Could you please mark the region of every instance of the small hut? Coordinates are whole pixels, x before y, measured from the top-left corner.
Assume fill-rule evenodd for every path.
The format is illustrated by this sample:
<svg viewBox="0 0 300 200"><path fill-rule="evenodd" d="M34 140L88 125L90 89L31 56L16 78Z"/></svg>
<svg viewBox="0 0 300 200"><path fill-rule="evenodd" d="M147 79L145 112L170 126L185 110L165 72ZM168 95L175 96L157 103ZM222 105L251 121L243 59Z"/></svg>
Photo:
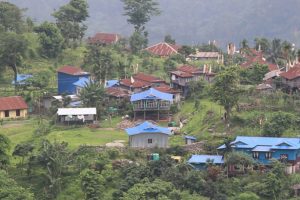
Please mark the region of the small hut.
<svg viewBox="0 0 300 200"><path fill-rule="evenodd" d="M196 142L197 139L195 137L191 136L187 136L183 137L185 138L185 144L188 145Z"/></svg>
<svg viewBox="0 0 300 200"><path fill-rule="evenodd" d="M97 112L96 113L96 108L58 108L58 109L57 113L59 122L70 124L77 124L90 123L95 121Z"/></svg>
<svg viewBox="0 0 300 200"><path fill-rule="evenodd" d="M147 121L143 122L143 123L131 128L125 129L125 130L129 136L129 145L130 147L141 148L152 148L156 147L161 148L167 148L168 146L168 137L170 136L171 132L168 128L158 126L151 123Z"/></svg>

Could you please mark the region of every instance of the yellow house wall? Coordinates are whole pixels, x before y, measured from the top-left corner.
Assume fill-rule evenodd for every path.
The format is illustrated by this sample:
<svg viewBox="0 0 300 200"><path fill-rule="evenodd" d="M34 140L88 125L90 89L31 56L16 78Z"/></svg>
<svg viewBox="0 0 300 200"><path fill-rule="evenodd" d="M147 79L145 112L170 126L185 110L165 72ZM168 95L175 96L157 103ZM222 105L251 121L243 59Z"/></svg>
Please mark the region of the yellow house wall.
<svg viewBox="0 0 300 200"><path fill-rule="evenodd" d="M17 117L16 114L16 110L10 110L9 113L9 117L5 117L5 111L0 111L0 119L12 119L21 118L25 118L27 117L27 113L28 113L27 109L22 109L24 110L20 110L20 116Z"/></svg>

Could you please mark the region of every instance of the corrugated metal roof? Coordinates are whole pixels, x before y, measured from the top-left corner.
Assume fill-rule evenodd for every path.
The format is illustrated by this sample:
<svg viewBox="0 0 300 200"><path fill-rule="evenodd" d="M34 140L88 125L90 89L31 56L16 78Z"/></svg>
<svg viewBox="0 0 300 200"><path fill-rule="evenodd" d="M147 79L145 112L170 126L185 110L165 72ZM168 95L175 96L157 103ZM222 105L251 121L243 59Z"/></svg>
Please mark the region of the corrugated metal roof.
<svg viewBox="0 0 300 200"><path fill-rule="evenodd" d="M119 80L108 80L107 82L106 80L105 87L105 88L109 88L115 86L115 85L119 85Z"/></svg>
<svg viewBox="0 0 300 200"><path fill-rule="evenodd" d="M0 109L1 111L10 110L24 109L28 109L28 106L24 100L21 96L12 96L8 97L0 97Z"/></svg>
<svg viewBox="0 0 300 200"><path fill-rule="evenodd" d="M286 72L281 73L280 76L281 76L289 80L290 80L300 77L300 64L298 65L297 65L290 69Z"/></svg>
<svg viewBox="0 0 300 200"><path fill-rule="evenodd" d="M237 136L235 140L236 141L231 142L231 146L235 148L245 149L252 149L256 147L257 146L271 146L271 149L300 149L300 138L289 138L269 137L261 137L241 136ZM222 145L217 149L224 149L226 145Z"/></svg>
<svg viewBox="0 0 300 200"><path fill-rule="evenodd" d="M87 75L90 73L86 72L85 72L81 69L77 67L71 66L64 66L60 68L56 71L58 72L61 73L69 74L70 75Z"/></svg>
<svg viewBox="0 0 300 200"><path fill-rule="evenodd" d="M196 52L196 54L192 54L188 56L190 57L201 58L217 58L221 55L220 54L219 52Z"/></svg>
<svg viewBox="0 0 300 200"><path fill-rule="evenodd" d="M173 101L173 96L174 95L162 92L161 92L153 88L149 88L151 89L138 93L132 95L130 100L131 102L140 100L153 99L159 99L169 101Z"/></svg>
<svg viewBox="0 0 300 200"><path fill-rule="evenodd" d="M179 49L180 49L180 46L166 43L165 42L161 42L161 43L156 44L152 46L146 48L145 50L153 54L161 56L169 56L175 54L177 54Z"/></svg>
<svg viewBox="0 0 300 200"><path fill-rule="evenodd" d="M170 135L171 133L170 129L163 127L158 126L151 123L147 121L144 122L134 127L125 129L125 130L129 136L140 134L147 133L161 133L165 134Z"/></svg>
<svg viewBox="0 0 300 200"><path fill-rule="evenodd" d="M89 38L88 41L90 43L97 43L112 44L116 43L120 38L120 35L119 34L109 33L96 33L94 36Z"/></svg>
<svg viewBox="0 0 300 200"><path fill-rule="evenodd" d="M87 86L87 85L91 83L91 80L87 78L83 77L81 78L77 81L73 83L73 85L83 88Z"/></svg>
<svg viewBox="0 0 300 200"><path fill-rule="evenodd" d="M96 112L96 108L58 108L57 114L60 116L67 115L94 115L98 112Z"/></svg>
<svg viewBox="0 0 300 200"><path fill-rule="evenodd" d="M188 161L189 164L200 164L207 163L209 161L215 164L222 164L224 163L223 156L215 155L192 155L192 156Z"/></svg>
<svg viewBox="0 0 300 200"><path fill-rule="evenodd" d="M253 149L252 150L252 151L259 152L269 152L271 150L271 146L257 146Z"/></svg>

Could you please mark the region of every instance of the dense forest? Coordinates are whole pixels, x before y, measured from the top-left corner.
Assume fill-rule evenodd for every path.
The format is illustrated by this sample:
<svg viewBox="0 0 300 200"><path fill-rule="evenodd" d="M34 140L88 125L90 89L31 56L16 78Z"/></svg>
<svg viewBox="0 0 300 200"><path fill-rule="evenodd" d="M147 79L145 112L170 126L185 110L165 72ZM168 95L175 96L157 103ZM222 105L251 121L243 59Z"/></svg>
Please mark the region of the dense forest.
<svg viewBox="0 0 300 200"><path fill-rule="evenodd" d="M223 49L228 42L238 42L245 38L251 41L256 37L276 38L280 38L288 40L300 46L299 35L299 16L300 2L296 0L280 1L282 0L248 0L244 1L234 0L224 1L220 0L204 1L198 1L182 0L178 1L168 0L159 0L160 5L161 15L153 18L147 26L151 43L162 41L165 35L170 34L181 44L189 44L193 45L197 44L206 43L210 40L216 40ZM112 32L121 34L126 36L130 36L131 28L126 22L126 17L123 16L122 3L118 0L88 0L90 17L87 21L88 28L87 37L97 32ZM50 14L68 1L66 0L32 0L28 1L18 0L8 0L21 8L27 8L26 15L30 16L35 20L39 22L46 20L53 20Z"/></svg>

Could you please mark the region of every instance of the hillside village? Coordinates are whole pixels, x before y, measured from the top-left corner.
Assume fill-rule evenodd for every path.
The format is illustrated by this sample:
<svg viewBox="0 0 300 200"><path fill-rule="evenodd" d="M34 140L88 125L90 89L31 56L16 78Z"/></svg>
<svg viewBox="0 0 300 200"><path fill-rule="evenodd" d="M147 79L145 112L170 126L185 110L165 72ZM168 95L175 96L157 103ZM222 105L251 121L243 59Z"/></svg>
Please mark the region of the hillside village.
<svg viewBox="0 0 300 200"><path fill-rule="evenodd" d="M300 98L300 50L291 42L279 39L255 38L252 46L246 39L237 44L227 41L228 45L223 50L215 40L193 46L178 44L170 34L157 43L148 45L146 23L154 16L160 13L158 2L151 0L138 0L144 9L140 17L135 18L136 4L129 0L122 0L128 23L134 27L133 35L128 38L118 33L99 32L92 35L85 35L88 3L84 0L72 0L53 13L56 21L36 24L16 5L3 1L0 5L0 40L0 199L124 199L184 199L242 200L251 199L297 199L300 188L300 116L299 112Z"/></svg>

